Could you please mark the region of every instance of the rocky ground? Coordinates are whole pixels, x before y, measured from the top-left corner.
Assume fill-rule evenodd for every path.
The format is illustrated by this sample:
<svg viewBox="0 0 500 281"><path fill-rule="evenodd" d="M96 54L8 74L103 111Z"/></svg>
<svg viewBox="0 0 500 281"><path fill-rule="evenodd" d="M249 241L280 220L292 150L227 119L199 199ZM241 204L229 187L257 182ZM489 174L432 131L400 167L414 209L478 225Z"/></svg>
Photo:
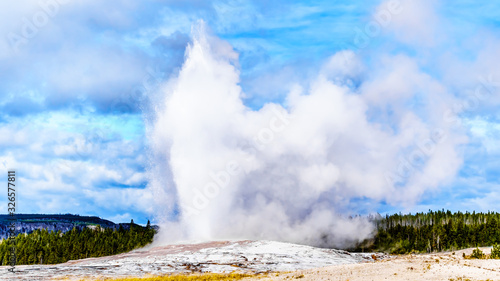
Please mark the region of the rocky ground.
<svg viewBox="0 0 500 281"><path fill-rule="evenodd" d="M500 280L500 260L491 260L463 259L462 253L470 254L472 249L453 252L435 254L407 255L398 256L373 262L331 266L329 267L306 270L300 270L286 274L282 274L259 280L287 280L299 278L301 280L341 280L345 281L392 280L444 280L449 281ZM481 248L486 253L490 253L490 248Z"/></svg>
<svg viewBox="0 0 500 281"><path fill-rule="evenodd" d="M500 260L478 260L464 259L462 253L470 254L472 249L435 254L405 255L389 257L383 254L361 253L351 253L339 250L317 248L286 243L267 241L222 241L208 243L171 245L138 250L114 256L79 260L57 265L45 265L17 266L14 274L7 271L7 267L1 267L0 280L80 280L84 278L117 277L155 275L175 273L226 272L239 271L249 273L258 273L269 272L268 277L250 278L257 280L288 280L297 278L303 280L347 280L351 281L362 280L435 280L459 281L472 280L500 280ZM481 248L485 253L489 253L491 248Z"/></svg>
<svg viewBox="0 0 500 281"><path fill-rule="evenodd" d="M323 249L300 245L268 241L222 241L197 244L189 244L173 245L136 250L131 252L108 257L83 259L56 265L41 265L17 266L14 274L7 272L7 267L1 267L2 274L0 280L49 280L66 278L70 280L79 280L83 278L110 277L141 276L148 274L189 273L198 272L230 272L237 271L253 273L293 271L309 269L334 265L351 264L383 259L388 257L382 254L352 253L340 250Z"/></svg>

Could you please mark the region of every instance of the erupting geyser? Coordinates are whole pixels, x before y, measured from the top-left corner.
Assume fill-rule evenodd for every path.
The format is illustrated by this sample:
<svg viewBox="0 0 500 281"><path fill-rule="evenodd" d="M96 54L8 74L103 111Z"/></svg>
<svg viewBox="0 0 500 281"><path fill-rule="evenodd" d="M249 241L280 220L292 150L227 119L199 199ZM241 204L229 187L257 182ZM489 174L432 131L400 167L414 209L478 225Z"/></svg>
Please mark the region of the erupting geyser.
<svg viewBox="0 0 500 281"><path fill-rule="evenodd" d="M440 104L432 103L406 108L402 106L387 115L372 115L411 99L415 93L397 83L398 75L421 90L442 91L431 78L422 75L412 58L385 56L385 67L374 76L366 75L367 70L353 52L343 51L332 56L308 85L296 85L291 88L283 104L269 103L257 110L247 107L241 99L244 95L239 85L238 55L229 44L209 34L200 22L192 31L192 43L187 47L185 61L177 76L166 83L162 90L162 95L148 129L152 152L150 189L154 192L158 213L164 220L160 240L171 242L175 240L262 239L285 241L320 246L345 246L368 237L373 232L373 225L364 217L347 218L360 210L352 207L353 200L366 203L383 201L393 204L413 203L426 189L432 189L455 174L461 162L454 147L461 139L448 137L454 133L441 117ZM425 118L417 114L421 110L428 110ZM361 81L356 87L352 82L353 78Z"/></svg>

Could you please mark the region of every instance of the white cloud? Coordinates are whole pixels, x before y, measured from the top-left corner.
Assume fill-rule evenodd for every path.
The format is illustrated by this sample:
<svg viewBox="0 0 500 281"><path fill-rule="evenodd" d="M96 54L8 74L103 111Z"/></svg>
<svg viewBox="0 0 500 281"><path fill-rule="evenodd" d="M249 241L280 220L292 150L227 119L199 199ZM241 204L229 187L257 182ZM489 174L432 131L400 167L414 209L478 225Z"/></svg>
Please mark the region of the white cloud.
<svg viewBox="0 0 500 281"><path fill-rule="evenodd" d="M465 125L470 128L470 132L473 138L477 140L481 143L481 147L485 148L488 154L495 155L500 152L500 145L498 142L500 135L500 125L498 122L492 121L482 117L477 116L477 117L468 120L464 120Z"/></svg>
<svg viewBox="0 0 500 281"><path fill-rule="evenodd" d="M144 194L145 172L141 172L137 166L144 165L142 142L133 134L132 140L128 140L126 127L136 119L141 120L140 116L123 115L128 119L121 122L113 122L113 118L101 120L106 117L95 115L79 115L72 111L61 111L34 115L22 118L9 118L9 122L1 125L0 131L6 139L0 138L0 161L4 170L15 169L18 179L18 187L19 213L68 213L93 214L106 213L110 210L127 208L132 213L146 213L151 211L148 203L150 194ZM123 191L115 185L124 185ZM3 208L8 204L2 204Z"/></svg>
<svg viewBox="0 0 500 281"><path fill-rule="evenodd" d="M438 1L426 0L386 0L379 6L375 15L382 10L393 11L391 14L390 24L388 26L389 30L393 32L399 41L414 47L418 46L429 47L433 46L441 40L439 30L440 31L439 25L442 24L436 12Z"/></svg>
<svg viewBox="0 0 500 281"><path fill-rule="evenodd" d="M241 237L279 239L315 244L340 244L367 236L372 228L361 219L345 221L345 215L359 212L356 200L375 202L368 211L374 210L379 201L409 209L425 195L436 192L453 180L462 163L467 130L452 121L464 112L471 139L479 152L498 153L496 124L483 118L469 117L484 110L495 111L499 101L498 36L493 32L468 26L450 27L437 1L389 0L379 5L370 19L377 21L384 11L390 11L390 21L366 48L339 52L321 62L317 60L349 39L348 34L371 4L334 3L299 4L239 1L214 5L209 1L177 1L141 3L125 0L111 2L74 0L60 6L56 15L15 53L6 39L0 42L1 71L4 78L0 91L3 116L0 125L0 163L19 169L24 190L22 210L28 212L102 212L126 219L126 215L153 211L152 199L157 215L176 221L176 210L186 211L196 198L215 194L200 216L183 220L179 231L197 238ZM177 72L185 41L181 33L187 33L197 18L205 18L223 38L230 38L232 46L200 30L193 30L195 41L190 47L180 74L166 83L159 103L153 93L149 93L155 112L146 112L146 116L156 115L147 132L154 150L149 170L143 171L147 158L142 146L141 120L135 115L99 115L119 100L137 109L142 105L128 96L135 86L141 86L148 65L161 65L168 74ZM25 22L43 9L37 1L1 4L0 33L23 32ZM152 44L158 36L171 36L175 51ZM217 186L233 168L233 160L242 171L230 177L230 182L218 193ZM468 163L483 177L494 164ZM478 87L483 95L475 107L466 104L476 97ZM260 110L251 110L243 100L251 99ZM78 107L84 114L64 111L69 107ZM147 174L150 189L142 190ZM166 74L160 73L153 79L163 79ZM239 61L245 66L240 76ZM443 140L433 140L437 133ZM319 235L327 234L324 242Z"/></svg>
<svg viewBox="0 0 500 281"><path fill-rule="evenodd" d="M442 86L420 70L418 64L409 57L402 65L399 56L387 56L382 59L391 62L364 81L359 93L346 86L339 77L358 76L364 68L357 59L354 66L346 65L340 53L328 60L319 76L311 81L308 89L295 88L287 97L287 108L271 103L256 111L246 108L241 99L244 95L239 85L239 72L233 62L238 56L227 44L205 32L203 22L195 30L192 44L188 47L186 60L178 76L167 83L163 90L165 98L149 131L154 153L162 156L163 160L153 162L153 166L162 165L162 169L153 169L150 185L151 191L164 196L156 198L161 210L158 215L167 217L174 207L165 208L164 204L175 198L181 212L181 228L189 239L259 238L283 240L320 245L342 245L368 237L373 229L365 219L350 220L338 214L345 214L345 208L351 200L362 198L398 204L410 205L416 202L425 191L434 189L452 179L462 164L462 159L457 146L464 142L461 131L454 130L442 120L442 112L446 107L445 101L452 98ZM390 117L397 130L388 130L375 120L370 120L369 109L391 105L400 111ZM413 168L407 173L400 172L401 181L387 182L387 172L405 168L401 161L403 157ZM422 159L413 159L419 143L432 137L434 141ZM410 106L420 90L429 90L422 98L433 102ZM440 132L442 139L436 139L433 135L436 130Z"/></svg>

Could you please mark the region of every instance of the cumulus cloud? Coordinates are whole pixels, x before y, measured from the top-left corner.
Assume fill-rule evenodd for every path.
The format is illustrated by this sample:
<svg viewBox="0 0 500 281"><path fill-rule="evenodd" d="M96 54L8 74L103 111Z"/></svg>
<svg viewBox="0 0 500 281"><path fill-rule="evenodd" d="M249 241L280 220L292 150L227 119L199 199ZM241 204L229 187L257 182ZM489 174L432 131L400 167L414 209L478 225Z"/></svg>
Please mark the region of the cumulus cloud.
<svg viewBox="0 0 500 281"><path fill-rule="evenodd" d="M389 208L409 210L454 204L436 200L421 202L432 194L462 202L462 196L470 202L461 206L471 209L495 189L498 172L496 139L500 81L495 4L470 4L466 1L447 6L433 1L393 0L357 3L321 1L290 4L283 1L150 1L145 4L127 0L109 2L44 0L1 4L0 33L6 36L0 42L0 112L0 164L21 169L26 193L20 197L24 212L90 212L127 221L153 211L169 230L174 238L204 239L237 237L277 239L319 245L342 245L367 236L373 230L365 218L345 219L350 214L364 213ZM202 17L222 40L197 27L189 38L191 24ZM145 131L152 149L144 152L141 113L150 121ZM366 46L355 45L359 32L365 32ZM23 36L15 52L12 34ZM154 91L167 78L162 91ZM486 180L467 181L481 176Z"/></svg>
<svg viewBox="0 0 500 281"><path fill-rule="evenodd" d="M239 85L238 55L228 44L207 32L205 24L201 23L193 28L192 42L187 49L185 62L178 76L168 82L162 90L164 96L148 131L153 153L165 162L156 163L163 169L152 168L150 190L163 196L156 198L162 212L179 212L179 225L182 235L176 239L202 240L235 238L274 239L325 246L345 246L368 237L374 229L366 218L347 219L346 215L357 212L346 208L352 200L366 199L404 205L414 204L426 190L434 189L454 178L462 163L462 158L458 147L466 141L462 131L454 129L442 119L442 111L453 97L440 83L421 70L417 61L410 57L386 54L379 58L385 67L378 69L367 69L358 58L345 63L345 54L337 54L327 60L316 78L312 79L306 88L297 85L288 93L284 104L268 103L258 110L249 109L241 100L245 95ZM389 107L396 111L383 122L372 116L372 111L386 112ZM360 87L352 87L351 79L363 79ZM418 100L424 101L415 106L410 105ZM170 210L164 206L164 199L170 205Z"/></svg>
<svg viewBox="0 0 500 281"><path fill-rule="evenodd" d="M137 140L138 134L127 129L135 121L129 116L116 117L114 122L102 116L86 115L83 121L79 112L66 111L35 114L28 117L10 117L7 124L0 126L0 164L3 170L15 170L18 177L17 187L19 204L18 212L27 213L78 213L83 215L114 216L121 213L128 213L135 216L136 221L142 222L152 211L147 202L152 200L150 194L144 192L147 179L144 169L145 161L142 142ZM6 198L1 198L3 212L6 212ZM86 130L80 131L83 126Z"/></svg>
<svg viewBox="0 0 500 281"><path fill-rule="evenodd" d="M159 3L144 5L125 0L117 2L44 0L42 1L17 3L6 6L2 4L2 18L0 22L0 32L5 40L0 40L1 62L0 71L4 80L0 88L0 102L3 114L19 116L42 111L65 109L81 102L82 97L101 113L128 112L140 112L143 100L149 89L144 89L144 79L164 79L164 70L173 68L174 64L156 63L163 53L170 53L164 50L159 54L151 54L149 48L152 41L162 33L150 31L163 16L158 12L163 5ZM175 61L182 58L182 54L173 54ZM13 101L9 101L9 96L17 97ZM143 13L150 15L142 17ZM18 101L23 101L24 106Z"/></svg>
<svg viewBox="0 0 500 281"><path fill-rule="evenodd" d="M441 40L439 32L443 29L437 28L441 24L437 13L438 1L431 1L425 0L421 1L415 0L390 0L382 2L374 16L381 15L382 10L395 11L391 17L388 27L389 31L392 31L399 41L410 45L414 47L418 46L422 47L430 47L436 44L438 40Z"/></svg>

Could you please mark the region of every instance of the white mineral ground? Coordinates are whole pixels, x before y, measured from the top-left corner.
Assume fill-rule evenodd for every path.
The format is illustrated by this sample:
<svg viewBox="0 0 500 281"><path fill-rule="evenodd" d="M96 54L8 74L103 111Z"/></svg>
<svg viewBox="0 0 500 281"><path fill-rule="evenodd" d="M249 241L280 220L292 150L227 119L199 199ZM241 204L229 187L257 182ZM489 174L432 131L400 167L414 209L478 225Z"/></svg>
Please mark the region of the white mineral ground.
<svg viewBox="0 0 500 281"><path fill-rule="evenodd" d="M470 254L471 249L447 253L397 256L393 257L377 253L350 253L342 250L324 249L286 243L267 241L221 241L196 244L183 244L141 249L113 256L78 260L56 265L41 265L17 266L14 274L8 272L6 266L1 267L0 280L79 280L83 278L120 277L140 277L148 275L159 275L175 273L212 272L231 272L235 271L251 273L273 272L267 277L258 280L282 280L299 277L303 280L446 280L453 278L468 278L472 280L500 280L500 260L467 260L462 258L462 253ZM484 253L489 253L490 248L483 248ZM274 272L288 272L275 276Z"/></svg>

